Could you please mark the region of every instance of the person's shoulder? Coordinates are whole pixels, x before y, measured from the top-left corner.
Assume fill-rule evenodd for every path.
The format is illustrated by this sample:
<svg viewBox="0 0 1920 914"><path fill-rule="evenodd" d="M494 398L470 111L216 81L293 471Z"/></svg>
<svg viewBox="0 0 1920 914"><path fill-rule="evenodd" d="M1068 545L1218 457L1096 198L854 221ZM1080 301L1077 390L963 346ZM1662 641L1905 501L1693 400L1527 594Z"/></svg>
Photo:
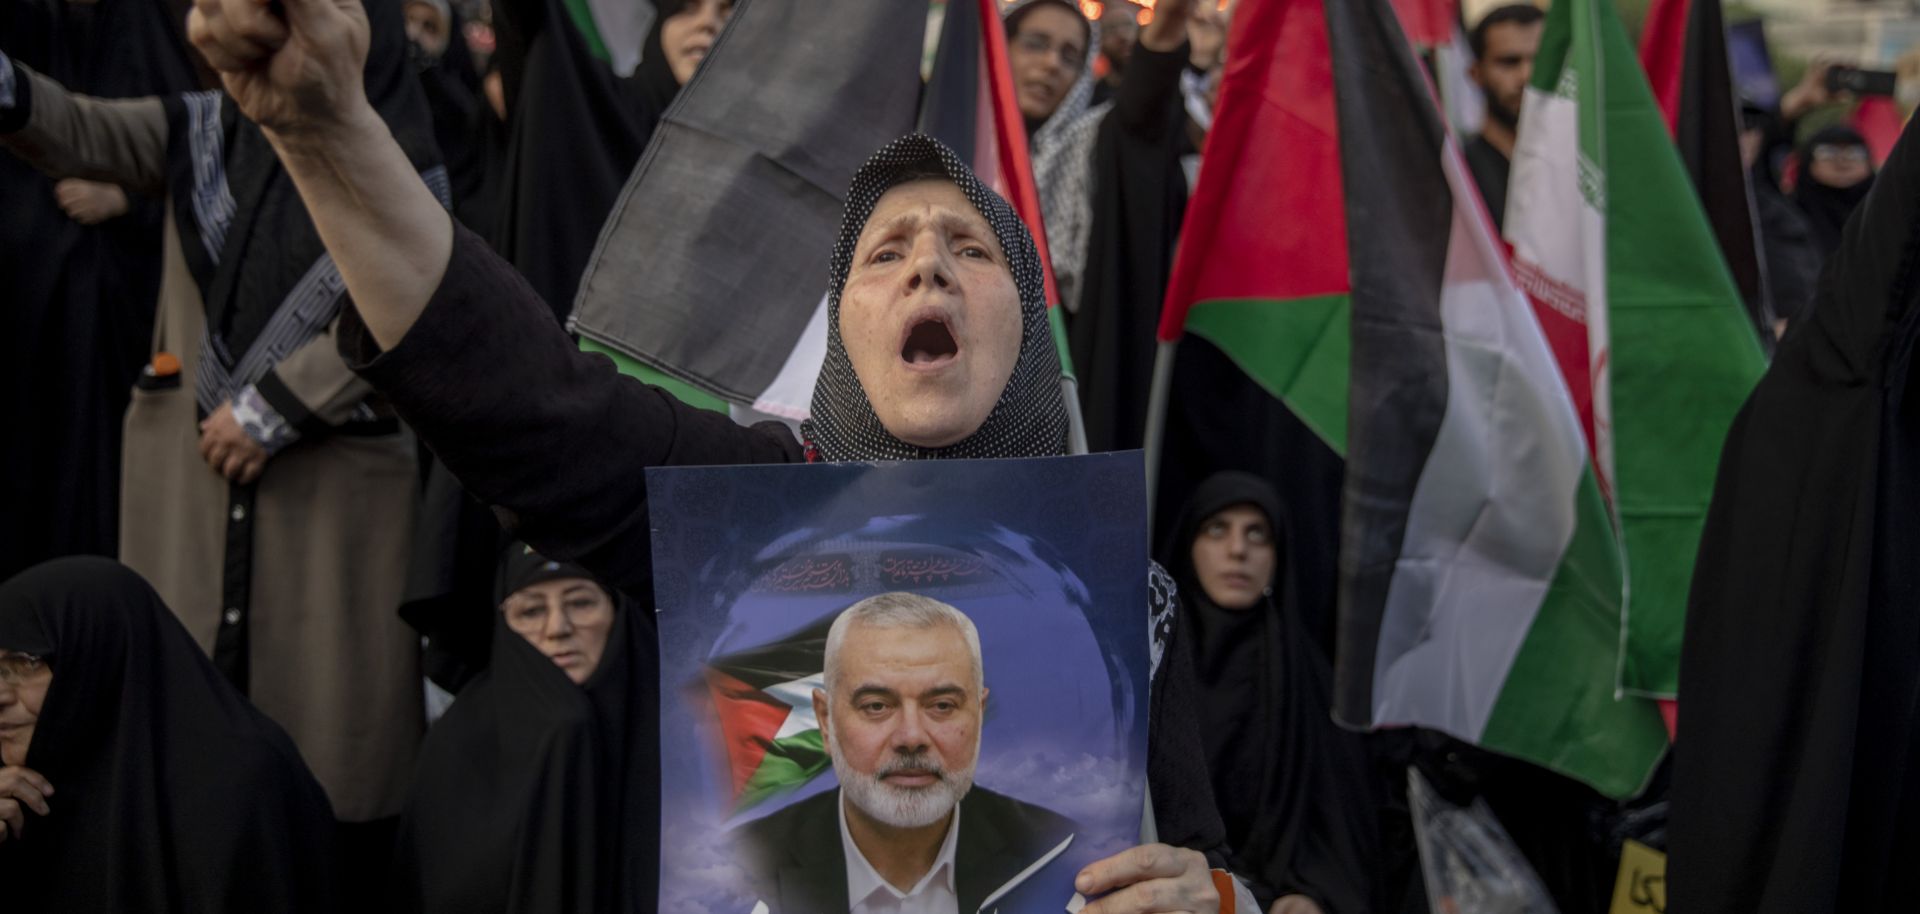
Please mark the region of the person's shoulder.
<svg viewBox="0 0 1920 914"><path fill-rule="evenodd" d="M821 822L834 822L833 811L841 791L837 787L795 803L768 815L738 826L736 830L737 839L746 842L774 846L786 846L810 829L819 831Z"/></svg>

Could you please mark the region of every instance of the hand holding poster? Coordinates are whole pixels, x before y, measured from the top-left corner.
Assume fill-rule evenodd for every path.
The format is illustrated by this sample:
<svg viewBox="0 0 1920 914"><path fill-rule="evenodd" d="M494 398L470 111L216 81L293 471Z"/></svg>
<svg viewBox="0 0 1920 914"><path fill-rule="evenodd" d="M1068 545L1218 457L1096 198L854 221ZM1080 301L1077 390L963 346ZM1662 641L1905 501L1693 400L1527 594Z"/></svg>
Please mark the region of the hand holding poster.
<svg viewBox="0 0 1920 914"><path fill-rule="evenodd" d="M936 898L960 911L1057 912L1070 909L1078 868L1136 844L1143 801L1149 671L1156 657L1148 614L1143 479L1138 454L1000 461L649 470L660 621L663 783L661 911L813 914L851 910L869 898Z"/></svg>

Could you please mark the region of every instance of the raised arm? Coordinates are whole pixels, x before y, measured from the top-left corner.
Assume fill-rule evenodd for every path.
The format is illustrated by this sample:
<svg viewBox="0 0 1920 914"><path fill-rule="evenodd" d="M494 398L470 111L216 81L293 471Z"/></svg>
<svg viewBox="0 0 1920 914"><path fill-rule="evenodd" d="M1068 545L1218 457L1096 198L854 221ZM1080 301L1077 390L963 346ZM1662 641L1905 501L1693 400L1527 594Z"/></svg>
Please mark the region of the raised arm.
<svg viewBox="0 0 1920 914"><path fill-rule="evenodd" d="M284 20L260 0L198 0L188 19L189 37L219 73L239 109L262 128L291 177L368 330L381 346L391 348L406 334L439 285L452 249L452 223L366 97L362 75L369 42L369 23L359 0L284 0Z"/></svg>
<svg viewBox="0 0 1920 914"><path fill-rule="evenodd" d="M71 93L58 83L0 54L0 143L36 168L54 178L76 177L115 184L154 195L164 191L168 126L161 99L104 100Z"/></svg>

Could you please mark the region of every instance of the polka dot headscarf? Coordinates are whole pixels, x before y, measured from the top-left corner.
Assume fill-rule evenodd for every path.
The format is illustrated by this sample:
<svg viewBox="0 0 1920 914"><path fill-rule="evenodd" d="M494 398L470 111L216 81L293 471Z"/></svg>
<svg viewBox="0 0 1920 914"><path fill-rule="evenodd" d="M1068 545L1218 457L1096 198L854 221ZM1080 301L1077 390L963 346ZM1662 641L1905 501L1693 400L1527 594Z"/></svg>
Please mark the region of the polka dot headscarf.
<svg viewBox="0 0 1920 914"><path fill-rule="evenodd" d="M912 134L893 141L871 157L854 178L831 264L827 353L811 402L811 417L803 425L803 435L816 459L833 462L846 461L1050 456L1067 454L1067 416L1060 384L1061 372L1046 313L1041 266L1032 238L1009 204L982 183L948 147L925 135ZM840 330L840 304L858 238L882 194L916 173L942 173L955 184L992 227L1005 254L1020 297L1022 336L1017 362L1005 389L980 428L963 440L942 448L923 448L898 439L883 427L852 367Z"/></svg>

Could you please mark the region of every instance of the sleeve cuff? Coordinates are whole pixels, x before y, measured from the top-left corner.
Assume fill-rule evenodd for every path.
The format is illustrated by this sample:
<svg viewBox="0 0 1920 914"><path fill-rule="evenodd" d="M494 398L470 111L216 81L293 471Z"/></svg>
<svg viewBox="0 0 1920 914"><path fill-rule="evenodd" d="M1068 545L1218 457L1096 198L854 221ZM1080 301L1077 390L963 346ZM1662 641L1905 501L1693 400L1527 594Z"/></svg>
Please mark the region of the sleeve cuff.
<svg viewBox="0 0 1920 914"><path fill-rule="evenodd" d="M235 420L246 434L270 454L275 454L300 438L300 434L293 424L263 396L259 386L249 386L237 394L232 401L232 409Z"/></svg>
<svg viewBox="0 0 1920 914"><path fill-rule="evenodd" d="M29 81L7 55L0 53L0 133L12 133L25 127L31 116Z"/></svg>

